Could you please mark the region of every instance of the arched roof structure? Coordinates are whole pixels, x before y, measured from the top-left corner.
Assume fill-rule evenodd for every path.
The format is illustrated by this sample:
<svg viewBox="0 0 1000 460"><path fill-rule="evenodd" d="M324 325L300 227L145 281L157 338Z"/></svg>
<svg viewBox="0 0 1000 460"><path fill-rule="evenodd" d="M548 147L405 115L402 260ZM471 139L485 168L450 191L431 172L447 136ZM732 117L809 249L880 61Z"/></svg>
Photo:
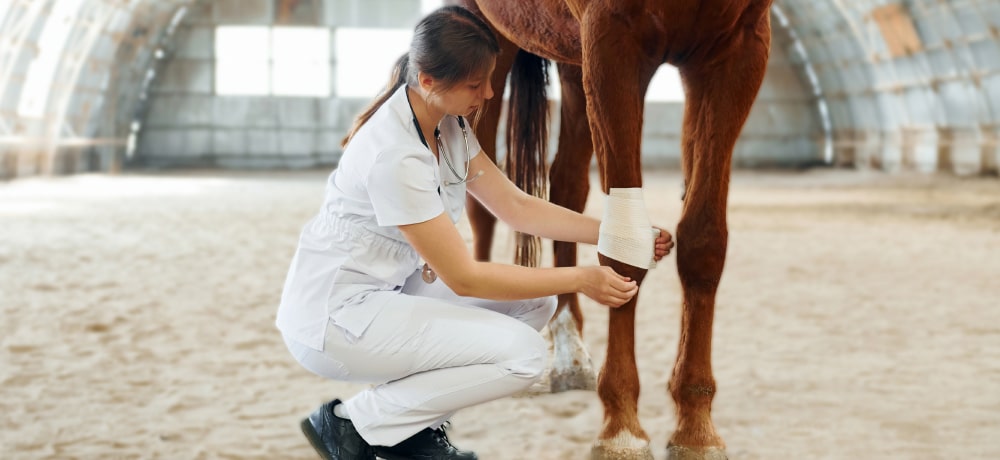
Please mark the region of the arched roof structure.
<svg viewBox="0 0 1000 460"><path fill-rule="evenodd" d="M751 146L737 152L739 165L822 163L889 170L949 171L960 173L996 173L1000 138L1000 2L993 0L774 0L774 61L757 106L743 133ZM309 22L328 27L411 27L421 11L417 0L9 0L0 3L0 177L116 170L144 155L144 145L160 145L178 134L164 131L143 141L142 129L156 105L177 102L156 97L160 76L185 71L174 59L210 49L213 26L248 20L252 23ZM298 118L342 124L358 104L308 103L303 109L295 101L266 106ZM211 131L201 141L176 144L183 148L228 142L229 135ZM667 108L661 113L670 122L677 112ZM215 115L230 113L212 101ZM793 152L766 157L785 150L808 152L804 157ZM665 133L665 143L673 143L672 133ZM790 141L804 145L788 150ZM329 143L332 135L313 142ZM338 99L335 87L329 99Z"/></svg>

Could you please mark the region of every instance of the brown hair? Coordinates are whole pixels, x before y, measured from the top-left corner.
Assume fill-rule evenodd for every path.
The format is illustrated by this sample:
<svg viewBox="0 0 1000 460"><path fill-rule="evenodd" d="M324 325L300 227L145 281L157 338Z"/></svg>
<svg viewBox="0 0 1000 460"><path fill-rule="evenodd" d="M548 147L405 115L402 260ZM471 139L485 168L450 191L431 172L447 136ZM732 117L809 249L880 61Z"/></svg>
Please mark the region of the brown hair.
<svg viewBox="0 0 1000 460"><path fill-rule="evenodd" d="M417 72L422 72L443 83L443 89L448 89L461 82L486 73L500 50L496 37L485 23L467 9L457 6L447 6L430 13L416 25L409 50L398 59L385 89L364 112L358 116L349 132L342 141L341 146L345 147L356 133L402 84L417 86Z"/></svg>

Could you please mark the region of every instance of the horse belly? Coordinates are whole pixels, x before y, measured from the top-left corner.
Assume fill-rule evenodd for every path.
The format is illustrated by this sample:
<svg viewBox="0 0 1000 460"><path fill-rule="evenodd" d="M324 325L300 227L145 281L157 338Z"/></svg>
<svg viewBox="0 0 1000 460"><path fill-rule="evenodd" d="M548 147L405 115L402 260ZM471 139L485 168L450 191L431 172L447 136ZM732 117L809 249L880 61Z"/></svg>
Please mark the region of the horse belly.
<svg viewBox="0 0 1000 460"><path fill-rule="evenodd" d="M544 58L558 62L581 65L580 25L563 0L475 0L480 11L497 30L502 35L519 47Z"/></svg>
<svg viewBox="0 0 1000 460"><path fill-rule="evenodd" d="M731 37L740 30L751 27L760 20L760 16L766 16L772 0L670 0L658 2L649 1L648 15L656 25L664 45L667 62L677 65L684 63L685 57L689 58L706 53L712 54L717 46L727 44Z"/></svg>

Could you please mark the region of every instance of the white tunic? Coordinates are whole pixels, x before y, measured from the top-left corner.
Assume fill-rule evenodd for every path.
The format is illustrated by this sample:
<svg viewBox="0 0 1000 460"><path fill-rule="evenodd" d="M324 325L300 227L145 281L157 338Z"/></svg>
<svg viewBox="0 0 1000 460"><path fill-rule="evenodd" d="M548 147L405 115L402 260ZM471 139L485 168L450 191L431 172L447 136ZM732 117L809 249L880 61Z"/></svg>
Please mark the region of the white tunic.
<svg viewBox="0 0 1000 460"><path fill-rule="evenodd" d="M318 213L303 228L284 286L276 324L285 336L313 349L322 351L327 325L331 322L359 338L378 314L386 302L390 302L406 280L422 263L419 255L398 230L397 226L425 222L446 211L454 223L458 221L464 209L466 190L465 184L443 185L458 180L443 160L439 163L431 151L421 142L406 95L405 84L359 129L345 150L337 167L328 177L324 201ZM466 142L456 117L448 116L439 125L444 149L439 149L440 155L448 155L460 175L466 169ZM467 122L469 155L475 156L481 149Z"/></svg>

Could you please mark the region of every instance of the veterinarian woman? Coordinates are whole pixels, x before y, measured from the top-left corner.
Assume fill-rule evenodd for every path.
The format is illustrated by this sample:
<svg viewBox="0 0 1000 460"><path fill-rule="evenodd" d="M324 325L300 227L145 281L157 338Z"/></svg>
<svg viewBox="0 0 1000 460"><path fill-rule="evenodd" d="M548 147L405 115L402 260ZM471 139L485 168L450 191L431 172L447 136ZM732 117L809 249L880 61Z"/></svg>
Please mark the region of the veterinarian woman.
<svg viewBox="0 0 1000 460"><path fill-rule="evenodd" d="M476 454L452 447L441 426L459 409L517 393L539 379L546 365L547 345L539 333L555 311L555 294L579 292L610 308L626 303L637 291L636 283L605 267L532 268L474 261L455 225L463 212L466 191L507 224L518 231L556 240L597 244L600 222L523 193L510 182L481 150L466 117L495 94L489 84L499 46L487 26L462 7L445 7L430 14L416 26L410 49L397 63L388 89L361 115L345 140L344 156L328 179L324 201L317 215L304 226L286 280L276 322L292 355L306 369L329 379L376 384L345 401L331 400L302 421L302 429L318 452L326 459L422 458L445 459L476 459ZM655 243L655 260L665 256L673 244L664 231Z"/></svg>

